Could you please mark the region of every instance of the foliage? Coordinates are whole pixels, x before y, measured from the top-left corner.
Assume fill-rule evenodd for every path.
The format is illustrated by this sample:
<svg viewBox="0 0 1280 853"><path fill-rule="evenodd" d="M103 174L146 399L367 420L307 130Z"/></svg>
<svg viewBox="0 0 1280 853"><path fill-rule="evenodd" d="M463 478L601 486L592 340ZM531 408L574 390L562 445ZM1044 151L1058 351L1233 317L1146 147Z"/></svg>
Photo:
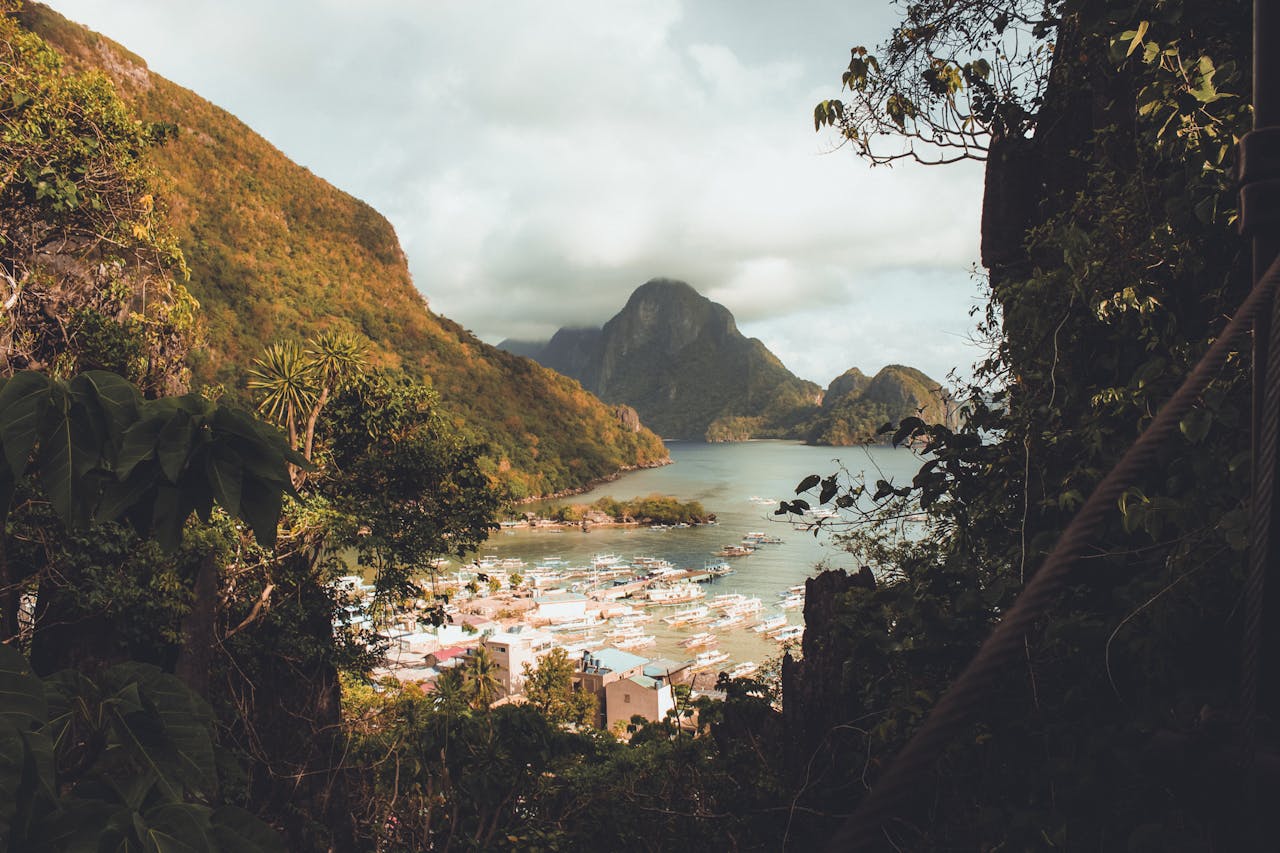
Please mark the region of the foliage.
<svg viewBox="0 0 1280 853"><path fill-rule="evenodd" d="M925 508L931 520L924 536L901 537L848 527L847 545L879 574L872 590L850 584L806 636L806 668L829 649L840 653L804 682L829 681L836 722L802 746L825 756L802 800L817 812L848 811L917 726L1039 564L1079 505L1203 353L1248 286L1247 253L1235 232L1229 152L1248 125L1247 86L1239 70L1248 53L1248 4L1063 2L1039 13L1015 2L933 3L913 4L881 64L858 52L846 81L858 94L836 119L865 154L887 121L912 141L928 140L947 116L974 116L964 131L1015 142L1023 172L994 161L988 173L988 215L998 216L1001 194L1034 192L1040 200L1008 237L984 232L984 255L991 257L990 299L983 325L992 353L979 367L958 426L907 418L892 427L895 442L918 442L923 466L910 483L867 483L837 475L808 477L780 513L826 504L875 523ZM978 724L940 758L928 817L894 825L894 843L911 849L963 848L1239 846L1247 824L1240 781L1193 765L1171 773L1161 768L1159 742L1185 742L1212 753L1218 734L1204 720L1235 715L1243 530L1250 387L1238 353L1157 465L1105 522L1060 604L1027 640L1026 662L994 688ZM1029 70L1053 42L1052 68L1022 88L984 90L965 71L976 51L1000 44L1014 25L1033 30ZM895 115L889 100L894 94L917 98ZM816 817L804 830L820 838L825 823Z"/></svg>
<svg viewBox="0 0 1280 853"><path fill-rule="evenodd" d="M145 155L172 129L163 125L139 123L101 72L64 73L59 55L38 36L23 29L8 13L0 16L0 300L0 374L23 368L51 370L63 376L98 367L119 371L151 392L173 393L185 387L187 372L184 359L196 335L193 300L179 281L187 276L182 254L165 224L165 208L157 201Z"/></svg>
<svg viewBox="0 0 1280 853"><path fill-rule="evenodd" d="M74 528L125 517L142 535L154 535L163 547L172 549L180 542L184 522L195 511L207 522L215 502L250 525L262 543L274 543L282 493L291 490L285 471L286 462L306 463L285 445L280 434L237 409L213 403L195 395L144 401L135 387L114 374L93 370L64 382L30 370L0 381L0 444L6 464L0 471L0 519L6 518L15 483L29 472L37 477L45 496L63 523Z"/></svg>
<svg viewBox="0 0 1280 853"><path fill-rule="evenodd" d="M414 577L434 576L436 559L443 554L463 555L479 546L497 526L495 519L503 498L480 467L483 448L466 439L439 409L437 394L425 386L376 374L340 393L330 406L330 414L319 430L325 447L326 476L315 487L326 498L330 511L340 515L330 530L330 547L353 547L361 564L375 568L375 584L380 593L397 598L419 594L409 583Z"/></svg>
<svg viewBox="0 0 1280 853"><path fill-rule="evenodd" d="M603 515L616 522L635 521L646 524L702 524L713 518L698 501L683 502L674 497L655 494L622 501L607 496L599 499L590 504L574 504L555 507L550 512L550 517L558 521L573 523L581 521L593 513Z"/></svg>
<svg viewBox="0 0 1280 853"><path fill-rule="evenodd" d="M558 724L570 724L582 727L591 725L595 719L598 705L597 697L591 692L575 688L573 682L574 664L562 647L555 647L538 661L536 667L525 664L524 692L527 702L539 710L550 722Z"/></svg>
<svg viewBox="0 0 1280 853"><path fill-rule="evenodd" d="M233 851L283 851L283 846L270 828L240 808L215 804L217 777L210 708L174 677L147 666L125 663L108 670L97 684L72 669L38 680L14 648L0 643L0 690L7 698L0 712L0 842L6 851L102 849Z"/></svg>

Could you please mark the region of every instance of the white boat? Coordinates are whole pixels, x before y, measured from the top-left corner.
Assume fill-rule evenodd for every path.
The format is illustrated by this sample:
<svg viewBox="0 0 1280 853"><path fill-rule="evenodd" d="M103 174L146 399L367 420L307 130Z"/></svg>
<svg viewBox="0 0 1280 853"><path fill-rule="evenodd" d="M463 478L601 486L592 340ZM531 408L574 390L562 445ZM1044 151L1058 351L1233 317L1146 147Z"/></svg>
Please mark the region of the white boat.
<svg viewBox="0 0 1280 853"><path fill-rule="evenodd" d="M645 598L649 603L658 605L682 603L699 600L705 598L705 592L696 585L685 583L664 587L655 587L647 590Z"/></svg>
<svg viewBox="0 0 1280 853"><path fill-rule="evenodd" d="M717 630L741 625L746 622L747 615L740 613L726 615L710 623L707 627Z"/></svg>
<svg viewBox="0 0 1280 853"><path fill-rule="evenodd" d="M603 568L615 566L622 562L622 558L618 555L614 554L597 554L592 557L592 564L593 568Z"/></svg>
<svg viewBox="0 0 1280 853"><path fill-rule="evenodd" d="M708 650L697 654L691 666L692 669L697 670L713 667L728 660L730 656L726 652L718 650Z"/></svg>
<svg viewBox="0 0 1280 853"><path fill-rule="evenodd" d="M684 640L680 641L679 645L684 648L695 648L701 646L709 646L718 643L718 638L713 634L704 632L690 636Z"/></svg>
<svg viewBox="0 0 1280 853"><path fill-rule="evenodd" d="M656 645L656 638L652 635L646 635L627 638L613 643L616 648L626 650L636 649Z"/></svg>
<svg viewBox="0 0 1280 853"><path fill-rule="evenodd" d="M805 603L805 599L803 595L789 595L778 605L785 610L794 609L803 607Z"/></svg>
<svg viewBox="0 0 1280 853"><path fill-rule="evenodd" d="M669 616L663 618L663 622L671 626L675 626L692 622L709 614L709 608L705 605L698 605L690 607L684 608L678 610Z"/></svg>
<svg viewBox="0 0 1280 853"><path fill-rule="evenodd" d="M746 597L740 593L726 593L717 595L709 599L707 603L712 607L717 609L721 609L743 602Z"/></svg>
<svg viewBox="0 0 1280 853"><path fill-rule="evenodd" d="M773 633L771 636L775 641L784 642L801 639L803 636L805 629L803 625L794 625Z"/></svg>
<svg viewBox="0 0 1280 853"><path fill-rule="evenodd" d="M762 620L751 629L757 633L764 633L781 629L786 627L787 623L787 616L784 614L778 614Z"/></svg>
<svg viewBox="0 0 1280 853"><path fill-rule="evenodd" d="M759 670L760 666L756 663L752 661L747 661L736 665L725 672L726 676L731 679L749 676Z"/></svg>

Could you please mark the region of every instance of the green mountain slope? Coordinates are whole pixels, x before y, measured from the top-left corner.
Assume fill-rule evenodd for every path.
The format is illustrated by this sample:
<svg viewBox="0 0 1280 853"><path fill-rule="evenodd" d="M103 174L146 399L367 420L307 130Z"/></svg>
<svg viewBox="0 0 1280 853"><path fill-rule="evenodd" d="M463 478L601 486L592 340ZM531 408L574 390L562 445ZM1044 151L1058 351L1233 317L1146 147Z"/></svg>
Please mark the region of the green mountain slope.
<svg viewBox="0 0 1280 853"><path fill-rule="evenodd" d="M544 364L577 379L603 399L634 406L643 421L665 437L728 440L788 435L817 408L822 389L793 375L760 341L742 336L729 310L707 299L684 282L655 278L634 291L624 308L600 329L562 329L535 357Z"/></svg>
<svg viewBox="0 0 1280 853"><path fill-rule="evenodd" d="M521 495L545 494L579 487L627 467L657 464L667 455L656 435L634 426L565 377L487 345L451 321L432 313L414 286L393 228L377 211L298 166L229 113L148 70L142 58L42 6L30 3L20 14L21 20L66 55L69 67L102 69L144 120L178 124L176 137L154 153L172 223L192 273L189 288L201 303L209 347L191 365L199 382L221 382L234 392L243 385L243 371L266 343L282 338L300 338L334 326L362 332L373 341L375 362L431 381L458 423L492 445L491 468Z"/></svg>
<svg viewBox="0 0 1280 853"><path fill-rule="evenodd" d="M930 423L950 423L953 419L948 406L948 398L941 385L917 369L901 365L888 365L870 379L854 368L832 382L824 399L822 413L815 418L808 435L809 443L824 445L852 445L877 441L877 428L888 422L897 422L907 417L918 416Z"/></svg>

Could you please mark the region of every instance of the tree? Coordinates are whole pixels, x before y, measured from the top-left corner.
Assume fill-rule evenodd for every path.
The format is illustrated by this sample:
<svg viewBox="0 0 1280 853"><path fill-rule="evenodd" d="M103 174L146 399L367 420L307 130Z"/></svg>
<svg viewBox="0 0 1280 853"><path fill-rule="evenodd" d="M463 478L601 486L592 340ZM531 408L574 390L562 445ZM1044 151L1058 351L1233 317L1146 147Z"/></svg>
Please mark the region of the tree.
<svg viewBox="0 0 1280 853"><path fill-rule="evenodd" d="M478 710L486 709L499 698L502 691L498 664L486 647L482 645L475 648L468 656L461 669L465 692L472 707Z"/></svg>
<svg viewBox="0 0 1280 853"><path fill-rule="evenodd" d="M925 539L902 541L853 528L848 544L875 574L826 580L820 607L806 608L805 660L783 668L791 753L814 758L795 770L815 811L850 810L928 711L1040 564L1076 509L1214 340L1248 288L1247 253L1235 230L1229 155L1247 125L1248 4L1071 2L1036 13L1015 2L914 3L878 68L857 51L844 83L861 93L834 116L868 145L887 126L919 141L946 110L971 114L990 142L983 221L983 259L991 274L983 326L992 356L979 365L960 429L910 418L892 427L896 440L923 440L922 468L911 483L868 483L818 475L801 482L799 502L853 508L870 500L875 521L918 503L934 525ZM912 848L1038 845L1164 847L1187 841L1244 847L1241 781L1217 778L1203 765L1172 774L1155 769L1147 751L1163 740L1213 750L1191 707L1235 718L1237 623L1232 617L1241 594L1248 382L1236 352L1152 472L1133 488L1094 537L1057 609L1026 640L1025 666L1007 672L984 708L982 724L963 732L940 762L928 821L908 818L889 830L896 844ZM1054 49L1029 86L962 109L956 92L982 93L965 69L1016 25ZM917 82L929 91L895 109L889 100ZM830 827L815 819L804 831L824 838Z"/></svg>
<svg viewBox="0 0 1280 853"><path fill-rule="evenodd" d="M368 341L356 335L327 331L310 340L304 350L292 342L278 342L267 347L264 355L249 372L248 388L261 392L260 412L286 429L291 442L308 461L312 460L317 422L322 411L333 395L355 380L366 364ZM295 487L300 486L306 474L299 467L294 474ZM300 424L303 430L300 445L298 432Z"/></svg>
<svg viewBox="0 0 1280 853"><path fill-rule="evenodd" d="M592 693L575 687L573 681L574 665L562 647L555 647L539 659L536 666L524 665L524 691L527 701L542 712L553 723L575 725L581 727L589 726L595 721L598 704L597 697Z"/></svg>

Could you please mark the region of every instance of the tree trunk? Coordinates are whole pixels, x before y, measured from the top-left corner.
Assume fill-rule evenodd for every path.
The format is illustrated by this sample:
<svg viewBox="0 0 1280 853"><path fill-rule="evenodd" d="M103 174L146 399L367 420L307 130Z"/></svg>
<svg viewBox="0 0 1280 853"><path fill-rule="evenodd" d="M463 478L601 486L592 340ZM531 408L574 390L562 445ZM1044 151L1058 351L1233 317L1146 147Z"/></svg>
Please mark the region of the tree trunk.
<svg viewBox="0 0 1280 853"><path fill-rule="evenodd" d="M215 632L219 599L219 559L216 553L208 553L202 557L194 585L194 598L190 612L183 618L181 626L181 644L174 673L191 689L204 698L209 698L210 677L215 645Z"/></svg>

